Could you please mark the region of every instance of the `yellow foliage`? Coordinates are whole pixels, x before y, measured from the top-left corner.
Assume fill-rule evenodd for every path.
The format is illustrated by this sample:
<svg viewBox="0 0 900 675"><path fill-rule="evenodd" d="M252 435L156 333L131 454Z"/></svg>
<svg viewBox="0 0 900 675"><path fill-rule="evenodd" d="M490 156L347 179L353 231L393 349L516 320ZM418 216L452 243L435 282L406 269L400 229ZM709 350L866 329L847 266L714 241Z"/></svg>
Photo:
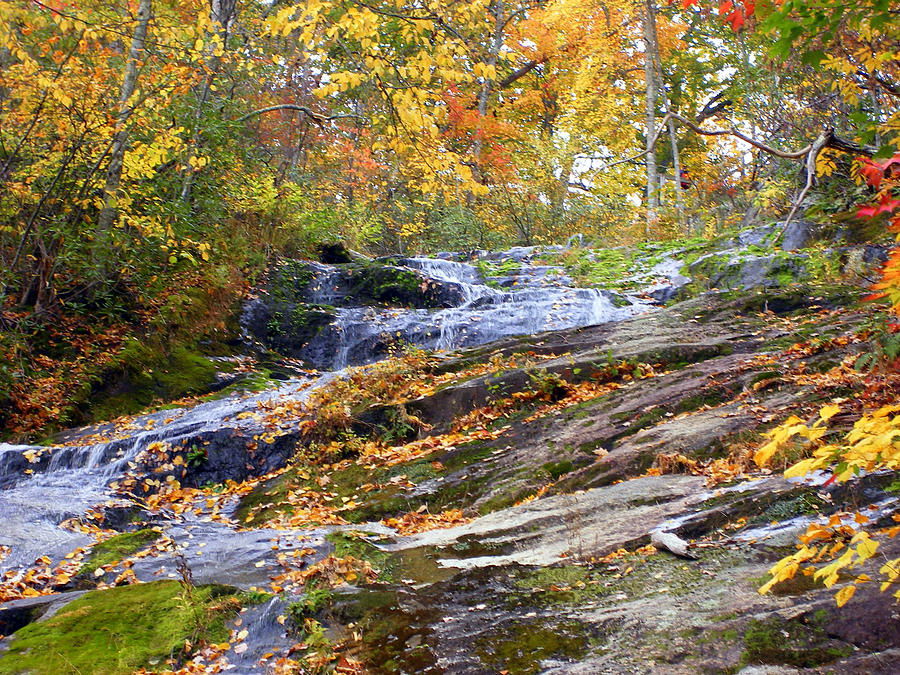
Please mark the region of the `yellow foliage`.
<svg viewBox="0 0 900 675"><path fill-rule="evenodd" d="M784 472L786 478L800 477L817 470L832 471L832 481L845 482L862 473L887 469L895 471L900 467L900 411L900 405L887 405L860 417L839 443L823 444L821 440L827 432L826 423L840 412L840 405L828 404L820 409L817 421L810 427L794 415L767 434L770 441L756 452L754 459L760 467L768 464L775 453L794 437L801 436L810 442L812 456L796 463ZM838 591L835 597L840 608L854 595L856 585L871 580L867 574L854 574L853 570L874 557L881 545L872 535L893 537L900 533L900 526L873 533L863 529L871 520L866 514L856 513L851 519L850 514L834 514L827 523L812 523L800 538L803 544L799 551L778 561L770 570L771 579L758 590L765 594L776 584L794 577L803 562L809 561L814 564L822 560L831 560L826 566L806 568L817 581L829 589L843 579L850 582ZM880 590L885 591L898 581L900 558L884 564L879 571L883 578ZM810 544L817 541L826 542L821 548L810 548ZM900 516L894 514L894 520L900 523ZM900 589L894 595L900 598Z"/></svg>

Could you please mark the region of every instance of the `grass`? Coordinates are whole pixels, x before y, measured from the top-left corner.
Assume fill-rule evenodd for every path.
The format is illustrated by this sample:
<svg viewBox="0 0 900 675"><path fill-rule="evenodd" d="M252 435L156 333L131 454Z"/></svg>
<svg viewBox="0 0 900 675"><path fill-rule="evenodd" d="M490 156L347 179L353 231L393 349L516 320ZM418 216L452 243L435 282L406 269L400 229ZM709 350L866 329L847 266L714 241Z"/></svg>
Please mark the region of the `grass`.
<svg viewBox="0 0 900 675"><path fill-rule="evenodd" d="M169 657L182 655L186 639L197 645L199 641L222 642L229 636L225 623L241 606L232 588L221 586L201 586L193 589L193 605L184 598L181 585L175 581L158 581L90 592L69 604L47 621L29 624L17 632L7 652L0 661L0 674L28 673L34 675L92 674L97 675L124 675L144 666L163 666Z"/></svg>

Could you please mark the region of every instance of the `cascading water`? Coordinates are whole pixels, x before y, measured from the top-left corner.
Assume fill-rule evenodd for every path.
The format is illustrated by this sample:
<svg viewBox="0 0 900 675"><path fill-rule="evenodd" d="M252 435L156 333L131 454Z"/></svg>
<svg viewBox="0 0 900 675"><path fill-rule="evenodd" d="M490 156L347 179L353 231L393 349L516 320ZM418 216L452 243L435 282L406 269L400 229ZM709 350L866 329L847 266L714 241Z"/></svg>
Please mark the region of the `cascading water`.
<svg viewBox="0 0 900 675"><path fill-rule="evenodd" d="M464 299L458 306L439 309L379 308L352 306L354 299L333 291L332 268L319 265L310 302L335 304L336 320L309 341L304 355L318 367L331 370L374 361L384 357L394 345L406 343L430 350L447 350L483 344L506 337L583 326L624 319L649 308L649 304L633 296L617 295L596 289L576 288L559 267L533 264L529 261L531 249L515 250L513 271L491 278L490 286L474 265L453 260L422 258L406 258L395 263L416 270L427 280L450 287Z"/></svg>
<svg viewBox="0 0 900 675"><path fill-rule="evenodd" d="M424 308L365 306L349 292L348 272L319 263L302 263L302 278L290 280L295 287L303 287L304 300L335 314L333 322L323 326L308 344L302 357L327 372L315 379L294 378L259 394L229 397L137 417L127 422L69 433L63 445L44 447L0 444L0 553L0 575L28 569L40 556L48 556L54 565L75 548L91 544L92 537L59 524L68 519L81 519L99 504L114 505L115 496L109 484L120 478L153 442L188 445L214 437L228 450L231 438L236 446L268 429L254 412L267 400L299 401L346 366L377 361L399 343L410 343L426 349L445 350L484 344L503 337L582 326L623 319L648 308L650 304L636 297L577 287L556 267L532 263L533 248L484 257L487 262L479 267L457 259L404 258L390 260L390 269L399 270L429 294ZM273 570L272 549L299 545L323 555L330 549L324 531L265 530L235 531L227 524L186 512L177 517L160 516L156 521L176 545L173 551L136 562L133 569L141 580L176 576L177 555L192 555L192 570L198 583L217 581L244 587L265 586ZM253 613L254 641L234 672L254 672L256 660L266 649L287 639L277 618L285 609L277 602ZM247 304L247 308L266 308L265 292ZM381 526L371 522L366 528L376 532Z"/></svg>
<svg viewBox="0 0 900 675"><path fill-rule="evenodd" d="M0 543L11 548L9 555L0 562L0 572L29 565L42 554L56 560L73 549L93 541L89 536L58 527L65 519L81 517L87 510L112 498L109 483L119 476L140 452L155 442L175 443L208 432L230 429L235 433L245 433L259 423L251 419L238 419L240 413L256 409L258 402L277 397L285 399L303 399L313 387L308 380L288 380L274 389L247 397L234 396L202 403L191 408L162 411L137 418L125 429L117 430L109 426L99 430L117 438L90 443L91 437L85 433L83 445L76 438L71 445L43 447L0 444L0 489L0 512L0 521L4 523ZM332 378L329 374L318 379L323 382Z"/></svg>

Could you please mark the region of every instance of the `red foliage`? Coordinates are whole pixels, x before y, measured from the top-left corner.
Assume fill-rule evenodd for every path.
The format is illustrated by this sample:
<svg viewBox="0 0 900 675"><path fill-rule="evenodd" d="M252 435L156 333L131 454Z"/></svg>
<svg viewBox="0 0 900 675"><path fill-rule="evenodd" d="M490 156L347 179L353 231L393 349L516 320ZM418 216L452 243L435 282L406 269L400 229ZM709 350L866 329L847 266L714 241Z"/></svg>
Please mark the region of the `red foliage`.
<svg viewBox="0 0 900 675"><path fill-rule="evenodd" d="M755 13L755 2L752 0L745 0L741 3L734 0L722 0L717 9L718 16L725 22L730 24L734 32L738 32L743 29L746 23L746 19ZM703 9L698 0L681 0L682 8L686 10L693 6ZM674 4L674 0L669 0L670 5Z"/></svg>

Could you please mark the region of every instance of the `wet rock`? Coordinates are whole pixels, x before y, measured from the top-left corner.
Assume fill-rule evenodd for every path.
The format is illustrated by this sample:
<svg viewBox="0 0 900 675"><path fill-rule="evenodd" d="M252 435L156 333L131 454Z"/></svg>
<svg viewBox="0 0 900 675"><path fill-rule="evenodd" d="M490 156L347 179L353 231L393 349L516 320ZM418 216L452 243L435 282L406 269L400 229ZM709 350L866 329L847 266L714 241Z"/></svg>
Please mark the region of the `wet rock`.
<svg viewBox="0 0 900 675"><path fill-rule="evenodd" d="M727 253L724 254L710 254L699 259L689 266L692 276L705 278L710 287L722 289L736 289L747 290L755 288L784 287L808 280L810 275L805 266L807 256L803 254L793 256L779 255L763 255L745 254L735 255Z"/></svg>
<svg viewBox="0 0 900 675"><path fill-rule="evenodd" d="M20 628L42 618L49 618L69 602L83 595L84 591L71 591L69 592L10 601L0 604L0 636L9 636ZM7 641L3 639L0 643L0 655L4 651Z"/></svg>
<svg viewBox="0 0 900 675"><path fill-rule="evenodd" d="M319 246L319 261L325 264L340 264L354 262L350 253L343 243L339 242L337 243L327 243Z"/></svg>

